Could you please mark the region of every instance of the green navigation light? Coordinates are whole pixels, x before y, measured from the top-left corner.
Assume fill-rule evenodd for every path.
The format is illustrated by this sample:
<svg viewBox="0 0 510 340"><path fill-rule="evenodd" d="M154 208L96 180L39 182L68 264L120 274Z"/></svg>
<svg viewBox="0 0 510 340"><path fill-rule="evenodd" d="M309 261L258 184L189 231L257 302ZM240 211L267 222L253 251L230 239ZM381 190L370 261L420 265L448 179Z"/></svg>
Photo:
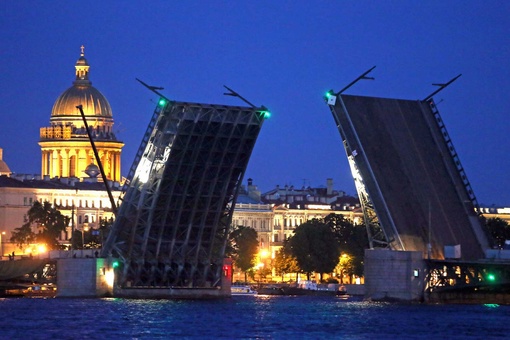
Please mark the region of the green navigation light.
<svg viewBox="0 0 510 340"><path fill-rule="evenodd" d="M494 274L490 273L487 275L487 280L493 282L494 282L496 278Z"/></svg>
<svg viewBox="0 0 510 340"><path fill-rule="evenodd" d="M333 90L331 90L327 91L324 95L324 100L329 104L333 104L329 102L335 97L335 94Z"/></svg>
<svg viewBox="0 0 510 340"><path fill-rule="evenodd" d="M114 268L117 268L119 266L119 262L118 261L114 261L112 264L113 269Z"/></svg>
<svg viewBox="0 0 510 340"><path fill-rule="evenodd" d="M264 119L267 119L271 117L271 113L268 111L261 111L262 115L263 115Z"/></svg>
<svg viewBox="0 0 510 340"><path fill-rule="evenodd" d="M164 98L160 98L158 102L158 104L160 107L164 107L167 103L167 100Z"/></svg>

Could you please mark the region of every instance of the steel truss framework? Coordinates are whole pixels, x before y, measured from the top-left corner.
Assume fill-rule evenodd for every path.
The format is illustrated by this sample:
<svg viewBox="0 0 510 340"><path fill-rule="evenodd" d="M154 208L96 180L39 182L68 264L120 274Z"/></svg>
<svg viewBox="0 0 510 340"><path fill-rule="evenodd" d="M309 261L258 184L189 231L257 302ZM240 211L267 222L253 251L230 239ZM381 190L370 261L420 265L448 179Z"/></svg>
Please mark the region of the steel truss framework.
<svg viewBox="0 0 510 340"><path fill-rule="evenodd" d="M223 260L229 227L238 192L253 148L264 120L263 109L217 105L176 102L167 102L163 108L157 107L138 152L130 174L131 178L110 235L105 244L103 255L112 255L120 259L116 283L122 287L183 287L198 288L220 286Z"/></svg>
<svg viewBox="0 0 510 340"><path fill-rule="evenodd" d="M486 262L467 262L451 261L429 260L427 262L428 272L426 278L426 282L425 293L438 293L456 291L475 292L473 291L487 292L510 293L510 266L508 263Z"/></svg>

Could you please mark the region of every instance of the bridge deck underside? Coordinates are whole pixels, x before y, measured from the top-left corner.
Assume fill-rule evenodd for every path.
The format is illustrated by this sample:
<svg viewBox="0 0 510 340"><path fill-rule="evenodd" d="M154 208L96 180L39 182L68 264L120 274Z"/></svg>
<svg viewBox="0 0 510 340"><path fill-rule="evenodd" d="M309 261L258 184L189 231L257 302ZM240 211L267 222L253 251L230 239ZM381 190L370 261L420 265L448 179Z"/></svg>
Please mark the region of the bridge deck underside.
<svg viewBox="0 0 510 340"><path fill-rule="evenodd" d="M444 258L444 246L461 244L462 259L477 259L483 257L483 251L472 228L482 228L461 179L428 103L417 101L342 95L342 100L349 115L361 146L354 140L348 141L352 150L357 149L356 162L363 162L360 152L364 151L373 175L405 249L426 252L430 229L433 258ZM378 189L368 180L368 190L370 194ZM375 206L376 211L384 208L380 204ZM370 174L362 173L363 179Z"/></svg>
<svg viewBox="0 0 510 340"><path fill-rule="evenodd" d="M221 278L224 250L235 199L251 153L263 121L263 114L254 108L246 108L204 104L173 102L162 113L156 123L124 199L111 234L107 241L106 250L116 252L122 260L119 285L171 287L208 287L217 285Z"/></svg>

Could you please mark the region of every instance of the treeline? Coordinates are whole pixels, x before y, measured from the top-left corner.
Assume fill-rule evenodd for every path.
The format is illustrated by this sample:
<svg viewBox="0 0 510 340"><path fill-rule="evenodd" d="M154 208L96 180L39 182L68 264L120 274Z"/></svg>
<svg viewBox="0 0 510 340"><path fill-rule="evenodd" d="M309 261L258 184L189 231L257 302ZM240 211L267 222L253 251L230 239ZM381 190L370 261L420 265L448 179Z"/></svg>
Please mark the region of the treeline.
<svg viewBox="0 0 510 340"><path fill-rule="evenodd" d="M363 261L364 251L368 246L368 240L365 227L361 225L356 225L341 215L331 214L322 219L311 219L295 228L294 235L284 241L283 246L276 254L271 263L272 268L265 267L258 269L261 276L270 275L273 268L275 273L283 278L284 274L302 273L306 274L308 280L314 272L319 274L321 281L323 274L335 272L342 275L353 276L351 275L363 276ZM235 267L245 273L245 282L248 274L254 279L258 250L257 232L249 227L237 226L232 229L227 256L232 257Z"/></svg>

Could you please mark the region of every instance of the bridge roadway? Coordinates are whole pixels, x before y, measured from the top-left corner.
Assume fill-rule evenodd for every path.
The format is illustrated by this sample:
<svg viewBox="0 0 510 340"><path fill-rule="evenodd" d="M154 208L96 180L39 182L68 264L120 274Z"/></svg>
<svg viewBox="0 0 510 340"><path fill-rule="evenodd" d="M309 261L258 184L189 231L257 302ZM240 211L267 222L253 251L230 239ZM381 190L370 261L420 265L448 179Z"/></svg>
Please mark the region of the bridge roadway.
<svg viewBox="0 0 510 340"><path fill-rule="evenodd" d="M351 125L358 137L346 136L348 142L361 172L369 193L380 192L382 200L373 202L378 215L385 209L391 217L405 250L426 252L429 239L432 247L431 258L444 259L444 246L461 245L461 260L476 260L484 257L484 250L488 245L473 204L475 202L465 184L467 180L464 174L459 172L459 165L451 154L453 146L445 142L446 130L441 130L433 111L436 107L430 102L345 95L341 95L333 109L337 112L343 111L348 113L339 121L340 125ZM368 180L371 170L374 181Z"/></svg>

